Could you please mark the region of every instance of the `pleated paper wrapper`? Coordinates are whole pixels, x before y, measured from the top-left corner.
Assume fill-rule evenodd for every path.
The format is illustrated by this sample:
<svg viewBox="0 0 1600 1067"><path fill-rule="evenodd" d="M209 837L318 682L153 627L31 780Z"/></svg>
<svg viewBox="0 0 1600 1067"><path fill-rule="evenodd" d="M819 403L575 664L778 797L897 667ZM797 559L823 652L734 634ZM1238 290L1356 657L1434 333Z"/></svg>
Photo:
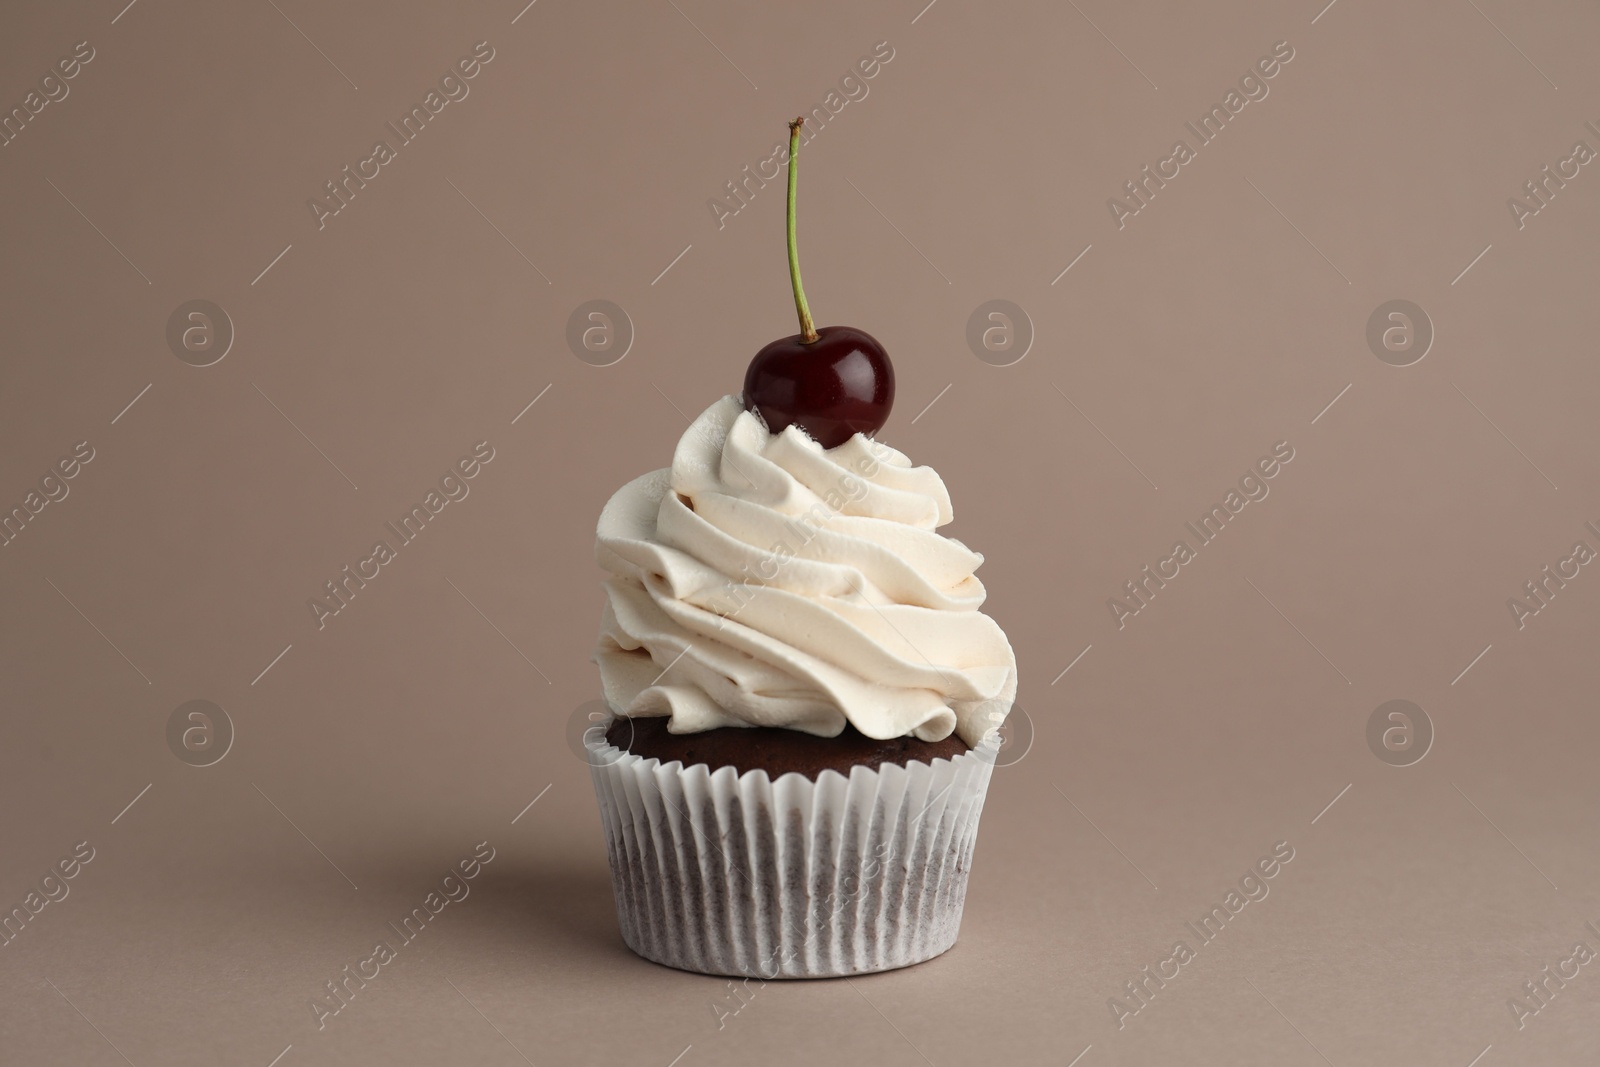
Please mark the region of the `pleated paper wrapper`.
<svg viewBox="0 0 1600 1067"><path fill-rule="evenodd" d="M705 974L795 978L839 976L887 970L919 963L947 951L957 938L979 819L999 743L994 737L955 758L821 773L815 782L791 772L772 782L766 772L660 763L613 747L597 729L585 741L603 821L622 937L634 953L661 964Z"/></svg>

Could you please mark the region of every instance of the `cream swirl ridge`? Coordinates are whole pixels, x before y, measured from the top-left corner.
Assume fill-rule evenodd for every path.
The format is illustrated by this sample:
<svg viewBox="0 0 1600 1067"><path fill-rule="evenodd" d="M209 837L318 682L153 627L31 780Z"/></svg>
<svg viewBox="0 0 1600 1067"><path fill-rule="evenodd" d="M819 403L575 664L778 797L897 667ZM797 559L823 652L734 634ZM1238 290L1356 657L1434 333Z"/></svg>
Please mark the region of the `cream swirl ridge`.
<svg viewBox="0 0 1600 1067"><path fill-rule="evenodd" d="M726 726L776 726L835 737L848 722L869 737L939 740L955 731L971 746L1000 723L1014 698L1017 666L1000 626L979 611L986 592L975 573L983 557L935 531L953 518L948 494L937 472L861 435L827 451L795 428L774 435L732 395L706 409L679 441L671 468L641 476L617 491L600 515L596 559L610 574L597 658L607 703L626 715L669 715L671 732L688 733Z"/></svg>

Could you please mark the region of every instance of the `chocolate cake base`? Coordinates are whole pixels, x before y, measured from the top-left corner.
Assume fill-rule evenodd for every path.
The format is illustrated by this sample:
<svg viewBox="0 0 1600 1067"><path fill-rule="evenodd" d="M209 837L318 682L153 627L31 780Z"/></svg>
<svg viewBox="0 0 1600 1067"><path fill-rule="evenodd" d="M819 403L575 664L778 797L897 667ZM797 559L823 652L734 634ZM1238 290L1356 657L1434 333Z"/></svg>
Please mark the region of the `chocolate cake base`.
<svg viewBox="0 0 1600 1067"><path fill-rule="evenodd" d="M913 761L930 762L936 759L950 759L970 749L954 732L942 741L928 742L907 736L879 740L867 737L848 723L838 737L826 738L787 729L767 727L727 727L689 734L672 734L667 730L668 717L618 717L609 727L605 737L610 744L646 759L658 758L663 764L678 760L686 767L704 763L712 771L732 765L739 773L760 769L773 779L792 771L814 781L823 770L832 769L847 777L854 765L876 769L884 763L903 765Z"/></svg>

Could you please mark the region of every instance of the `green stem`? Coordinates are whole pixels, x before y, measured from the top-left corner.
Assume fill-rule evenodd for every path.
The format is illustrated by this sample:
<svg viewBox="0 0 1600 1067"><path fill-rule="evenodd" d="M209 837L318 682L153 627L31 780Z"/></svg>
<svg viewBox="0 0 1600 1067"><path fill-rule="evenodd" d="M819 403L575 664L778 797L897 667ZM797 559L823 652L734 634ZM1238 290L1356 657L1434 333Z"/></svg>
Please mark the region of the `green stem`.
<svg viewBox="0 0 1600 1067"><path fill-rule="evenodd" d="M790 135L788 169L786 225L789 268L794 296L801 329L801 342L809 344L819 339L803 289L799 265L796 232L797 157L800 143L800 129L805 120L802 116L789 124Z"/></svg>

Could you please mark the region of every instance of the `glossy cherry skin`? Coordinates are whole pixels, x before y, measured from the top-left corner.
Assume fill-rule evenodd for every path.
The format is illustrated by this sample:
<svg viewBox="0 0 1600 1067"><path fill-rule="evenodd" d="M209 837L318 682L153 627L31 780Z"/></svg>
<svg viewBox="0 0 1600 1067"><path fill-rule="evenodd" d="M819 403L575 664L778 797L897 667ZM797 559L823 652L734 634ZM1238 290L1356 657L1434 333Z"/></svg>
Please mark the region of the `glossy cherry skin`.
<svg viewBox="0 0 1600 1067"><path fill-rule="evenodd" d="M858 432L871 436L887 422L894 398L894 376L891 362L883 346L867 332L846 325L819 328L816 342L803 343L799 334L770 342L754 356L746 372L743 395L745 409L758 413L774 435L795 424L825 448L838 447Z"/></svg>

